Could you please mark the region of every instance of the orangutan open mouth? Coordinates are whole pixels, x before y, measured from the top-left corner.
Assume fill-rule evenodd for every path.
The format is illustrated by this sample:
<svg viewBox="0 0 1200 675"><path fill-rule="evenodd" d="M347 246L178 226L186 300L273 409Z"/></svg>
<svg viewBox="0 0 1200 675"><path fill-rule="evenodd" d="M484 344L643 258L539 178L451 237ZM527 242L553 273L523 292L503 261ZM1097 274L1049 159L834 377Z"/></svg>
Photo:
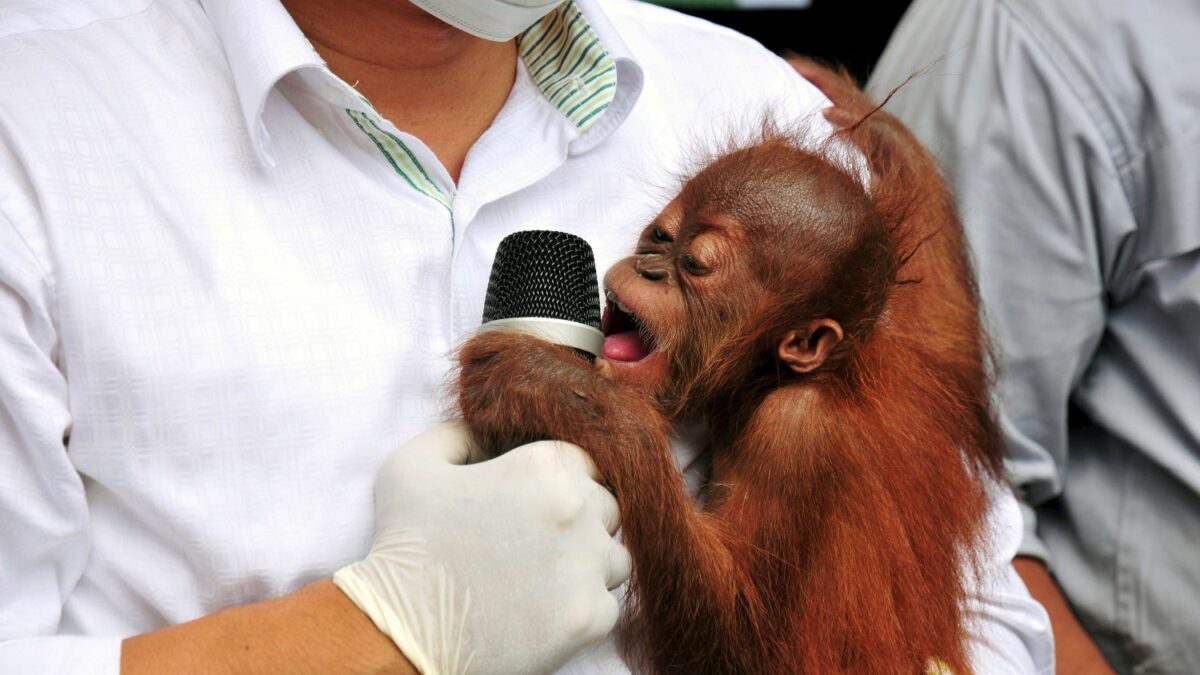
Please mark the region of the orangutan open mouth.
<svg viewBox="0 0 1200 675"><path fill-rule="evenodd" d="M605 336L603 356L610 361L623 362L638 362L644 360L655 351L656 346L653 334L635 312L625 305L611 289L605 289L607 303L602 317L601 330Z"/></svg>

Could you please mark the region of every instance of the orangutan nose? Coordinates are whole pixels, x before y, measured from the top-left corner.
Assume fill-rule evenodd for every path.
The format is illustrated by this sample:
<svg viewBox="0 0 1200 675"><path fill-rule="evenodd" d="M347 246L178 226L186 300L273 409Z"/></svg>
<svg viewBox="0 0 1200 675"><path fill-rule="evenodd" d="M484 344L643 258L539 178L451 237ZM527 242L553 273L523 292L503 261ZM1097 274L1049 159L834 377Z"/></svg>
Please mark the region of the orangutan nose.
<svg viewBox="0 0 1200 675"><path fill-rule="evenodd" d="M663 255L655 253L656 254L645 254L638 257L635 262L635 271L644 278L651 281L660 281L666 279L669 275L669 269Z"/></svg>

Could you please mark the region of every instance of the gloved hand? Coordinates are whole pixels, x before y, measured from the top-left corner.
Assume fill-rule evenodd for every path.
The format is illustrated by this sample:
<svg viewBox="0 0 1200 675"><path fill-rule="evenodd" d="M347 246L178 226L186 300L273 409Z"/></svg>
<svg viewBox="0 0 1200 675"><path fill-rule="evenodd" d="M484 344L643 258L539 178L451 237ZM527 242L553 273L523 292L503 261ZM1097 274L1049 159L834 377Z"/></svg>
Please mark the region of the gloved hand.
<svg viewBox="0 0 1200 675"><path fill-rule="evenodd" d="M427 675L470 673L538 673L556 670L581 649L604 638L618 619L618 603L609 591L629 577L631 562L627 550L612 538L619 521L616 500L595 479L595 469L579 447L559 442L534 442L489 461L465 466L469 440L462 424L446 424L414 438L392 454L379 471L375 486L376 532L369 556L336 572L333 582L389 636L417 669Z"/></svg>

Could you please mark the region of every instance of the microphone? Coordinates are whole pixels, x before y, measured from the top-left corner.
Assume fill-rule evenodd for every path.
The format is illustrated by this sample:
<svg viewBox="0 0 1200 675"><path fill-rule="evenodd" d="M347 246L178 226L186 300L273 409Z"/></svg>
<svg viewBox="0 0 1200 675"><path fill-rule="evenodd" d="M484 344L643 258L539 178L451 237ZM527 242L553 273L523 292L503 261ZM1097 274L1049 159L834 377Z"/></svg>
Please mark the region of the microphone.
<svg viewBox="0 0 1200 675"><path fill-rule="evenodd" d="M603 351L604 337L600 329L601 314L593 250L584 239L565 232L538 230L528 230L510 234L500 242L492 267L485 302L482 330L509 330L529 334L557 344L573 347L591 361Z"/></svg>

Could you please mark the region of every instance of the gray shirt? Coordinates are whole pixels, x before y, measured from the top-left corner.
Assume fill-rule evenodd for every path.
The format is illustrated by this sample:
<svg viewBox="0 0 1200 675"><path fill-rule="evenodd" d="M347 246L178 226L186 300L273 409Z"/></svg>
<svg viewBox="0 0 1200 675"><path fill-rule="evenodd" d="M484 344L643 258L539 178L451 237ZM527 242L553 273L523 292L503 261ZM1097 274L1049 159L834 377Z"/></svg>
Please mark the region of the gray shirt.
<svg viewBox="0 0 1200 675"><path fill-rule="evenodd" d="M988 322L1002 355L1000 386L1012 479L1027 504L1024 553L1045 558L1086 625L1119 672L1200 674L1200 4L1194 0L1054 0L917 0L899 26L867 88L879 99L917 72L888 105L937 153L956 192L977 262Z"/></svg>

